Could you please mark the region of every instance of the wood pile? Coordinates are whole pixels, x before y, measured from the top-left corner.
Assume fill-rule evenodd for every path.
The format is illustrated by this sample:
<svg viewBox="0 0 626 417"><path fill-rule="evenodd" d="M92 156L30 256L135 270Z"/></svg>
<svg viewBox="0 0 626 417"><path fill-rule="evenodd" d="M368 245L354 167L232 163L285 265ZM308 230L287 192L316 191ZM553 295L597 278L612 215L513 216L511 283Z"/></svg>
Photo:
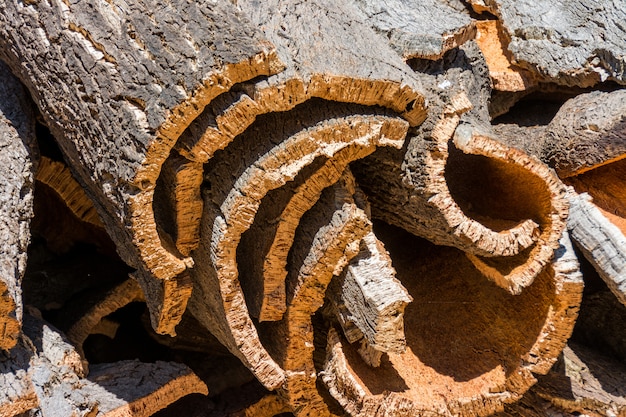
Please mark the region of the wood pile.
<svg viewBox="0 0 626 417"><path fill-rule="evenodd" d="M370 417L437 416L626 416L626 179L626 6L620 2L477 0L226 1L156 0L0 0L0 224L0 416L337 416Z"/></svg>

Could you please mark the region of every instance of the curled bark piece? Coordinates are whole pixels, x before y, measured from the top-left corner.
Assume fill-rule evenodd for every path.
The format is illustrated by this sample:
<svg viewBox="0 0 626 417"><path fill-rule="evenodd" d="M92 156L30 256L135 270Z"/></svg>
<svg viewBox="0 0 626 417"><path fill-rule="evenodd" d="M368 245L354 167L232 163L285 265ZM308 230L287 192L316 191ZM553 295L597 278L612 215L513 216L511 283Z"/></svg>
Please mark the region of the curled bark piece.
<svg viewBox="0 0 626 417"><path fill-rule="evenodd" d="M357 0L355 2L365 15L368 21L376 31L388 38L393 49L405 60L413 58L438 59L442 57L445 52L462 44L476 35L476 29L472 20L461 2L441 0L418 1L412 0L387 0L383 2L379 2L368 0Z"/></svg>
<svg viewBox="0 0 626 417"><path fill-rule="evenodd" d="M489 70L489 75L493 83L494 89L500 91L515 92L527 90L537 84L530 72L521 68L510 61L509 54L507 49L508 41L503 31L501 23L496 20L482 20L476 22L477 33L476 37L476 41L484 56Z"/></svg>
<svg viewBox="0 0 626 417"><path fill-rule="evenodd" d="M485 416L503 409L503 405L517 400L535 381L533 374L545 374L556 360L572 331L582 295L582 280L576 257L565 234L552 265L538 276L534 283L517 296L506 293L488 281L482 280L469 261L456 249L432 246L406 234L379 228L377 233L390 249L399 278L416 300L408 306L405 315L407 350L401 354L390 353L377 369L367 366L352 346L333 330L328 333L327 359L322 374L322 379L335 399L353 416L384 416L442 415ZM437 347L433 349L431 340L437 340ZM395 242L388 241L394 235Z"/></svg>
<svg viewBox="0 0 626 417"><path fill-rule="evenodd" d="M142 290L137 282L133 279L127 279L127 280L105 291L99 289L95 292L89 295L80 293L80 303L70 303L60 314L59 322L64 322L63 326L68 339L75 347L80 356L86 361L83 349L83 344L87 338L101 321L105 317L132 302L145 301Z"/></svg>
<svg viewBox="0 0 626 417"><path fill-rule="evenodd" d="M98 227L104 227L90 198L86 195L84 190L73 177L69 169L64 163L56 161L42 155L39 163L35 179L47 185L55 191L75 216L79 219Z"/></svg>
<svg viewBox="0 0 626 417"><path fill-rule="evenodd" d="M585 194L578 195L571 190L569 195L570 207L570 214L568 220L568 225L572 238L580 249L585 257L594 267L600 276L622 304L626 305L626 239L623 228L621 229L610 221L605 212L595 205L589 195Z"/></svg>
<svg viewBox="0 0 626 417"><path fill-rule="evenodd" d="M581 415L620 416L626 414L626 367L621 363L601 356L589 349L575 344L569 343L563 351L562 357L555 367L545 376L540 376L537 386L533 389L539 397L549 400L552 404L568 413Z"/></svg>
<svg viewBox="0 0 626 417"><path fill-rule="evenodd" d="M151 1L110 2L97 0L70 4L56 0L51 3L3 2L0 8L0 55L28 87L73 171L87 188L108 231L125 261L144 273L137 274L146 293L154 327L158 332L172 334L180 315L159 310L185 303L188 292L170 294L177 302L159 299L165 294L161 280L173 279L193 263L165 248L158 233L152 206L154 188L162 165L179 136L212 99L237 83L279 71L281 67L275 52L258 32L228 2L198 3L183 0L166 5Z"/></svg>
<svg viewBox="0 0 626 417"><path fill-rule="evenodd" d="M544 135L540 140L543 144L542 154L538 156L556 170L559 177L564 178L581 174L585 172L620 160L626 157L626 90L619 90L612 92L602 92L598 91L580 95L567 101L561 108L546 128Z"/></svg>
<svg viewBox="0 0 626 417"><path fill-rule="evenodd" d="M405 308L412 299L406 290L396 278L391 259L384 246L371 231L363 238L361 252L344 270L342 274L332 281L327 296L333 304L345 336L351 344L365 337L364 353L372 349L381 352L402 353L406 346L403 317Z"/></svg>
<svg viewBox="0 0 626 417"><path fill-rule="evenodd" d="M514 293L519 293L549 263L565 225L567 210L564 187L556 175L540 161L502 143L490 130L486 98L490 93L487 67L475 42L468 42L457 50L450 51L439 61L413 60L410 65L421 75L431 111L426 122L410 132L405 149L401 153L383 149L353 166L353 171L372 204L372 216L426 238L437 244L453 246L465 251L486 274L499 285Z"/></svg>
<svg viewBox="0 0 626 417"><path fill-rule="evenodd" d="M435 243L456 246L466 251L473 261L486 275L500 286L514 293L518 293L532 282L535 277L551 259L565 224L567 209L563 186L554 173L538 160L507 146L467 125L458 126L460 114L468 110L470 105L465 96L460 95L445 108L430 134L430 141L413 139L405 157L404 168L411 176L398 185L402 177L392 160L358 165L359 178L369 178L362 184L372 203L373 216L427 238ZM489 257L502 263L490 263ZM420 146L432 147L425 151Z"/></svg>
<svg viewBox="0 0 626 417"><path fill-rule="evenodd" d="M358 254L361 240L367 235L371 225L365 213L353 201L354 183L349 175L344 175L338 183L324 191L318 203L303 217L296 242L292 251L291 271L288 277L288 308L281 322L269 322L260 328L260 333L269 351L285 371L285 382L279 391L287 399L295 415L329 415L328 405L317 390L316 381L316 371L313 360L313 345L312 315L322 306L326 289L333 275L338 275L353 257Z"/></svg>
<svg viewBox="0 0 626 417"><path fill-rule="evenodd" d="M19 82L4 64L0 62L0 194L2 204L0 215L0 229L2 233L0 244L0 350L12 348L17 342L22 320L22 298L21 283L26 267L27 249L30 239L30 220L33 214L33 172L37 156L34 152L35 140L35 128L34 117L28 97Z"/></svg>
<svg viewBox="0 0 626 417"><path fill-rule="evenodd" d="M626 12L626 8L622 2L591 3L587 1L559 2L543 0L532 5L513 0L470 0L469 2L477 12L487 11L498 17L511 40L507 48L514 58L514 62L532 71L544 80L560 84L573 85L584 87L591 86L601 81L612 80L622 84L626 84L626 48L624 42L626 31L621 23Z"/></svg>
<svg viewBox="0 0 626 417"><path fill-rule="evenodd" d="M159 194L155 196L155 210L160 210L155 214L158 220L161 216L159 224L163 227L174 226L176 230L168 230L169 235L173 237L176 248L183 256L189 256L190 252L198 246L200 238L200 217L203 205L200 190L203 179L202 172L202 164L190 161L173 151L170 156L165 162L159 180Z"/></svg>
<svg viewBox="0 0 626 417"><path fill-rule="evenodd" d="M408 124L399 118L376 114L379 110L321 102L314 102L287 113L264 115L232 144L211 159L207 165L205 175L207 179L200 247L191 254L197 262L195 268L190 271L194 284L194 292L189 307L194 316L213 333L246 364L266 387L275 389L283 379L282 369L269 357L259 340L244 300L244 291L252 299L255 295L247 284L253 277L242 276L240 287L238 261L247 264L256 261L243 251L239 259L238 246L242 235L254 224L256 213L268 193L279 188L322 161L335 159L338 166L345 165L365 151L370 154L378 146L399 145ZM279 248L288 252L289 248Z"/></svg>

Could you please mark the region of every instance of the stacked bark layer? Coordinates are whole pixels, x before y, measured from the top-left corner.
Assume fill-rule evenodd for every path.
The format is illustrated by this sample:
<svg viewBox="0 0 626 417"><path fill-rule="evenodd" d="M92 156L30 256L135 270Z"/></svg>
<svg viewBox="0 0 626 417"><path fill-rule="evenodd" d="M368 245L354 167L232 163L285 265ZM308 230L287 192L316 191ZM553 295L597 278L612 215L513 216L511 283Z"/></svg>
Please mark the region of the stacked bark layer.
<svg viewBox="0 0 626 417"><path fill-rule="evenodd" d="M34 220L33 228L54 251L81 241L103 249L108 243L96 236L107 231L122 261L131 269L100 283L84 284L86 292L53 297L27 295L68 337L51 330L75 362L55 362L21 326L23 308L20 295L31 206L19 196L32 193L35 125L31 103L11 102L12 93L0 90L0 133L13 174L4 215L14 231L1 254L16 265L2 279L0 348L6 349L7 385L18 387L19 409L7 409L7 416L35 408L44 415L132 414L149 415L187 393L206 393L206 387L190 369L170 362L98 364L93 334L116 339L125 314L141 302L148 306L151 338L168 352L192 351L205 356L198 374L216 351L236 357L270 394L240 413L263 414L382 416L444 415L488 416L515 402L555 364L572 333L582 298L582 277L569 233L619 298L624 296L622 266L605 260L601 251L614 251L624 258L622 235L589 202L564 186L559 175L581 192L607 181L579 177L583 172L622 158L623 127L620 90L603 97L582 96L571 106L588 110L587 123L569 119L567 105L549 126L532 129L542 140L537 144L522 139L520 125L492 125L491 114L504 111L525 94L555 80L553 70L527 60L529 46L505 33L526 26L525 11L509 2L471 3L476 11L490 11L498 21L480 20L457 1L410 2L242 1L195 2L180 0L163 5L152 0L27 2L0 0L0 56L26 87L62 152L42 157L36 176L42 193L53 191L80 230L67 245L52 245L51 231ZM148 382L118 403L106 396L149 372ZM619 50L610 61L595 48L591 59L613 68L607 77L622 83ZM559 84L589 86L593 77L559 66L569 77ZM583 157L600 135L609 139L598 161ZM3 106L18 107L28 122L18 126ZM613 32L604 33L607 52L622 46ZM580 158L571 161L563 139L571 137ZM2 66L9 88L19 89L19 82ZM617 410L621 403L610 396L605 410ZM64 376L48 391L50 373ZM110 381L112 372L127 372L129 378ZM623 10L607 8L604 13L614 20ZM556 407L575 409L575 404L553 401ZM601 223L602 236L585 232ZM78 292L67 277L60 287ZM590 110L602 100L610 111ZM617 207L616 198L605 198L607 207Z"/></svg>

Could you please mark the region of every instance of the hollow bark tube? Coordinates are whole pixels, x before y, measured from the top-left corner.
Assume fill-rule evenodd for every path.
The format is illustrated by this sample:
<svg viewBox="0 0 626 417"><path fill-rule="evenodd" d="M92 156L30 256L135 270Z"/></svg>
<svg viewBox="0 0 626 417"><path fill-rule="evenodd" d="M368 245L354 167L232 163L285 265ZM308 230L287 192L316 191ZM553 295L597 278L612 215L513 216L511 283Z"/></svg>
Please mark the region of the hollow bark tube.
<svg viewBox="0 0 626 417"><path fill-rule="evenodd" d="M372 204L372 216L406 229L437 244L456 247L466 252L488 277L511 292L518 293L527 286L551 259L565 224L567 205L564 188L554 173L538 160L500 142L490 127L486 99L491 93L486 64L476 44L470 41L457 50L450 51L439 61L413 60L409 62L421 81L429 101L429 116L423 124L409 132L403 151L381 150L354 166L353 171Z"/></svg>
<svg viewBox="0 0 626 417"><path fill-rule="evenodd" d="M381 225L377 233L389 250L400 279L416 300L405 311L407 351L401 354L390 353L378 368L370 368L360 359L355 347L350 345L333 329L329 332L326 363L322 372L322 379L335 399L353 416L385 415L440 415L485 416L502 409L504 404L517 400L535 381L533 374L545 374L556 360L572 331L582 295L582 277L567 234L563 239L554 261L521 295L514 296L483 279L461 252L455 249L432 245L409 235ZM439 341L434 347L431 340Z"/></svg>
<svg viewBox="0 0 626 417"><path fill-rule="evenodd" d="M214 97L229 89L233 84L279 71L281 67L274 51L258 32L240 16L229 2L197 3L183 0L166 5L150 1L111 2L95 0L72 2L59 1L48 2L4 1L0 7L0 55L29 89L73 171L92 196L100 215L124 260L137 269L150 307L153 325L157 331L171 334L178 319L162 309L173 303L164 302L163 297L182 298L180 294L166 292L176 286L167 285L164 281L176 278L193 262L165 248L157 231L152 208L153 190L162 165L180 134Z"/></svg>
<svg viewBox="0 0 626 417"><path fill-rule="evenodd" d="M27 249L30 239L30 220L33 214L33 199L34 171L37 160L35 137L35 123L30 101L19 82L4 64L0 61L0 177L2 181L0 185L0 196L2 203L0 214L0 229L2 233L0 244L0 349L9 350L16 344L20 333L23 313L21 283L26 267Z"/></svg>

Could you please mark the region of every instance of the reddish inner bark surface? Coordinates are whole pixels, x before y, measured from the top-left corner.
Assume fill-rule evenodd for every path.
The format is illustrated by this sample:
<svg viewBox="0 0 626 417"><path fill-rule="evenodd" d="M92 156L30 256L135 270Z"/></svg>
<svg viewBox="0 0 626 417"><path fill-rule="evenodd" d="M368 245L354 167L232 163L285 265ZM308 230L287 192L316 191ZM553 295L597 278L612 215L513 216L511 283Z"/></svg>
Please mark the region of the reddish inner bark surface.
<svg viewBox="0 0 626 417"><path fill-rule="evenodd" d="M391 354L384 359L380 368L370 368L360 359L355 346L346 347L345 353L351 368L371 395L382 394L385 390L398 392L429 409L457 399L469 399L479 393L486 394L503 385L508 376L521 365L521 358L537 340L556 292L549 273L543 273L520 296L513 296L480 275L462 253L456 249L433 245L396 228L378 222L375 231L391 254L398 277L414 299L405 311L406 352L402 354Z"/></svg>

